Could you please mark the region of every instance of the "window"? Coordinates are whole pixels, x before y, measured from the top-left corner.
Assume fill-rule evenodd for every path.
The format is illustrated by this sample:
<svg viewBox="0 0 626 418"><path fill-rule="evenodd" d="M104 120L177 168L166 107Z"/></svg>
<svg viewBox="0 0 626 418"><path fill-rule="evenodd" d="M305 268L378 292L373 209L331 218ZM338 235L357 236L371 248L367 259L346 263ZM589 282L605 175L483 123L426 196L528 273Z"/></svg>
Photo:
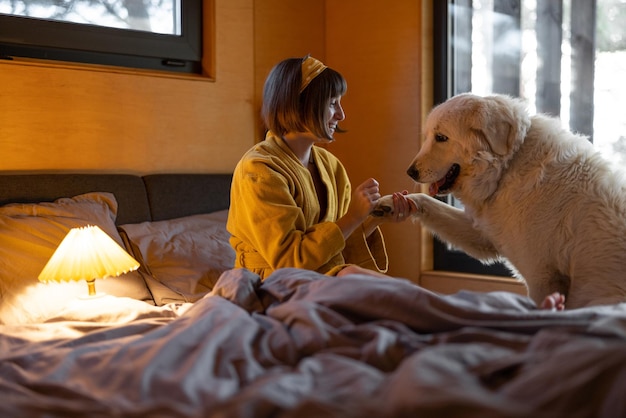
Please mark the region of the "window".
<svg viewBox="0 0 626 418"><path fill-rule="evenodd" d="M531 112L547 113L558 117L572 130L587 135L601 153L614 163L620 165L626 164L626 117L622 109L626 101L626 3L622 0L447 0L434 2L434 78L434 104L441 103L451 96L464 92L471 92L482 95L500 93L523 97L528 101ZM434 247L434 269L502 275L510 275L503 265L486 266L436 240ZM461 205L450 198L449 204Z"/></svg>
<svg viewBox="0 0 626 418"><path fill-rule="evenodd" d="M188 73L201 73L202 43L202 2L195 0L47 0L0 0L0 57L7 59L14 57L24 57L120 66Z"/></svg>

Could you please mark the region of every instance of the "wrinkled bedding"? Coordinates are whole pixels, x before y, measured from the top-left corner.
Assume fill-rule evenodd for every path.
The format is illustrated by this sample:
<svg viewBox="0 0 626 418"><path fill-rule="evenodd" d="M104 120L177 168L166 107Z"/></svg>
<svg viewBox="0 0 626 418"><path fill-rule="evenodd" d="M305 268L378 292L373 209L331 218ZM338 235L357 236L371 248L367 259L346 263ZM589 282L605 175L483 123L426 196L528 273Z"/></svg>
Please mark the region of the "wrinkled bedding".
<svg viewBox="0 0 626 418"><path fill-rule="evenodd" d="M196 302L153 306L129 298L106 296L92 300L76 300L51 320L33 325L0 326L0 416L249 417L363 417L438 416L489 417L626 416L626 305L614 305L559 312L539 310L530 299L506 292L482 293L466 292L445 296L430 292L402 279L380 279L356 275L341 278L327 277L302 269L281 269L262 282L247 270L231 270L222 275L211 293Z"/></svg>

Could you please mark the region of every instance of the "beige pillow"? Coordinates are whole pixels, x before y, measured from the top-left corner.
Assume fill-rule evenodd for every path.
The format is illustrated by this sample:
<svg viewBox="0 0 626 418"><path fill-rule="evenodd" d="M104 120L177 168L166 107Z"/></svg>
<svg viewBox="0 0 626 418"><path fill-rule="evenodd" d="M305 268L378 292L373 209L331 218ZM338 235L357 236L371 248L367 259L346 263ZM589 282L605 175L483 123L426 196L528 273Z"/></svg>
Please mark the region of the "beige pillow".
<svg viewBox="0 0 626 418"><path fill-rule="evenodd" d="M98 226L122 246L123 244L115 225L117 210L117 203L113 194L104 192L83 194L72 198L63 198L55 201L35 204L10 204L0 208L0 323L9 324L40 322L54 315L70 301L87 293L87 282L40 283L37 277L69 230L74 227L81 227L89 224ZM96 290L115 296L125 296L154 303L150 293L141 275L137 272L131 272L118 277L96 281Z"/></svg>
<svg viewBox="0 0 626 418"><path fill-rule="evenodd" d="M212 289L220 275L234 266L235 253L229 243L229 234L226 229L227 209L215 213L194 215L170 220L123 225L119 227L128 238L134 257L142 263L142 267L156 282L147 281L157 304L179 301L191 302L197 300Z"/></svg>

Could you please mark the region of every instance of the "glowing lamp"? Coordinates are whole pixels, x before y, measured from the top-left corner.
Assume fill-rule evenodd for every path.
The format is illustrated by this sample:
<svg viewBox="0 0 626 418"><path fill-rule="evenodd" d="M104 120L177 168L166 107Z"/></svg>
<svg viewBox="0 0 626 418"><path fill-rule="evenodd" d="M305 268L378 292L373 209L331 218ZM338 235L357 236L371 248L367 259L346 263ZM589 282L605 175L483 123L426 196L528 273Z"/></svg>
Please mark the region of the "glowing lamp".
<svg viewBox="0 0 626 418"><path fill-rule="evenodd" d="M108 235L97 226L88 226L71 229L56 250L38 277L39 281L44 282L78 281L87 280L89 296L96 296L95 280L110 277L115 277L138 268L140 264Z"/></svg>

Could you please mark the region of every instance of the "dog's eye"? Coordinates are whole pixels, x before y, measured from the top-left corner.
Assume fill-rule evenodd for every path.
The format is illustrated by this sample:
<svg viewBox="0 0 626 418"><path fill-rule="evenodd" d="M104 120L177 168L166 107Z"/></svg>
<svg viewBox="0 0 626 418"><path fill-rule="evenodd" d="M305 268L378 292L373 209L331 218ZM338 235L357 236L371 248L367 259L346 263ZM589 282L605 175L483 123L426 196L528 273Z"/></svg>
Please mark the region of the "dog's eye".
<svg viewBox="0 0 626 418"><path fill-rule="evenodd" d="M438 142L444 142L448 141L448 137L442 134L435 134L435 141Z"/></svg>

